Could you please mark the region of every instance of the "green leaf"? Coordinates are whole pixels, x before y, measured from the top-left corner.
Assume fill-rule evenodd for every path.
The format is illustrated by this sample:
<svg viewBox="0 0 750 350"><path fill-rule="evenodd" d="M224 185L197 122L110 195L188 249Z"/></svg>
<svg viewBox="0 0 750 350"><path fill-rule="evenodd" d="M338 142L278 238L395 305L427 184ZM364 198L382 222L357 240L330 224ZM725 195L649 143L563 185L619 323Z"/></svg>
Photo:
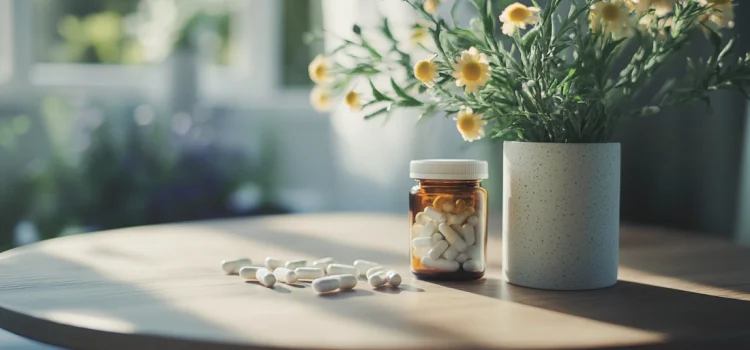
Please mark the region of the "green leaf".
<svg viewBox="0 0 750 350"><path fill-rule="evenodd" d="M394 80L395 79L391 78L390 81L392 87L395 93L406 101L408 101L412 103L416 103L419 105L423 104L421 102L415 99L407 93L399 86L397 84Z"/></svg>
<svg viewBox="0 0 750 350"><path fill-rule="evenodd" d="M368 80L371 90L373 97L378 101L392 101L394 100L385 95L375 88L375 87L371 80Z"/></svg>
<svg viewBox="0 0 750 350"><path fill-rule="evenodd" d="M385 107L364 116L364 119L367 120L371 119L380 115L388 112L389 111L389 107Z"/></svg>

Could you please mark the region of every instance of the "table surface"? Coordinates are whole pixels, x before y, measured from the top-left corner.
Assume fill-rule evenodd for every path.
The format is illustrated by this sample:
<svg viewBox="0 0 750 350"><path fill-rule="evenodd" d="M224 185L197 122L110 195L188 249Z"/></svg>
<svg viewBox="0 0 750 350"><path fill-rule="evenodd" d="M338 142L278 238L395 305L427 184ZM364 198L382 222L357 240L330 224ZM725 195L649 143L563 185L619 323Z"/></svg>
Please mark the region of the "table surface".
<svg viewBox="0 0 750 350"><path fill-rule="evenodd" d="M750 250L712 239L661 229L629 227L622 228L620 280L614 287L594 291L560 292L542 291L510 285L501 280L499 224L492 222L488 251L488 276L473 282L432 283L413 279L408 270L408 224L403 216L367 214L279 216L240 220L226 220L134 228L56 239L0 253L0 327L29 338L63 347L123 349L191 348L418 349L467 348L602 348L636 346L679 349L722 346L747 349L750 344ZM259 260L271 255L285 259L333 257L345 263L359 258L377 261L399 270L405 278L401 289L373 289L362 281L354 291L328 295L316 295L307 284L291 285L277 284L272 290L220 272L220 260L244 255Z"/></svg>

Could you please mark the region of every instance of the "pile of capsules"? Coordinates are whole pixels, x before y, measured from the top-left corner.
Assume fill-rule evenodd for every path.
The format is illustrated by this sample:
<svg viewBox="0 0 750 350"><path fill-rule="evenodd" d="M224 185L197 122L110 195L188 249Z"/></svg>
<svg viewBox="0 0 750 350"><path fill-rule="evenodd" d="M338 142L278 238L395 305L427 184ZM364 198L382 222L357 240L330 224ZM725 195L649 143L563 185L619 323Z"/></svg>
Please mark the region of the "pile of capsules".
<svg viewBox="0 0 750 350"><path fill-rule="evenodd" d="M479 225L483 222L482 213L476 213L474 208L464 200L453 201L449 196L439 196L434 199L433 204L415 215L414 223L411 228L413 255L418 258L423 266L430 269L447 272L454 272L460 269L470 272L479 272L484 269L482 256L483 252L483 234Z"/></svg>
<svg viewBox="0 0 750 350"><path fill-rule="evenodd" d="M299 281L312 281L312 289L318 293L326 293L353 289L357 285L359 277L365 277L370 285L376 289L387 284L393 287L397 287L402 283L402 278L395 270L387 270L381 265L372 261L360 260L354 261L353 265L339 264L333 258L329 257L314 261L309 267L307 260L296 260L286 261L272 257L267 257L263 266L255 266L250 258L244 258L222 261L221 268L227 274L237 274L244 279L258 282L267 287L273 287L277 281L289 284L293 284Z"/></svg>

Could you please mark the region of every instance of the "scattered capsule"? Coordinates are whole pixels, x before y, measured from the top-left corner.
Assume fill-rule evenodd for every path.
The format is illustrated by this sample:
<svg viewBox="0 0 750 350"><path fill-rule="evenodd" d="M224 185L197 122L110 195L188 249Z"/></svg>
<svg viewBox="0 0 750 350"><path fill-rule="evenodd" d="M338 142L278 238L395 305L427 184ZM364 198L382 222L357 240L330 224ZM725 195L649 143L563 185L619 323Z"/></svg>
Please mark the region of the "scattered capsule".
<svg viewBox="0 0 750 350"><path fill-rule="evenodd" d="M460 213L463 212L468 205L466 201L461 199L455 201L455 211L456 213Z"/></svg>
<svg viewBox="0 0 750 350"><path fill-rule="evenodd" d="M287 268L278 268L273 271L273 273L277 280L288 284L297 282L298 278L298 276L295 271Z"/></svg>
<svg viewBox="0 0 750 350"><path fill-rule="evenodd" d="M459 262L460 263L464 262L464 261L468 260L468 257L466 253L460 253L455 257L455 261Z"/></svg>
<svg viewBox="0 0 750 350"><path fill-rule="evenodd" d="M357 274L342 274L342 275L335 276L339 278L340 284L339 288L342 290L347 290L352 289L357 285L358 281Z"/></svg>
<svg viewBox="0 0 750 350"><path fill-rule="evenodd" d="M335 260L331 257L327 257L314 261L312 265L313 267L320 268L324 270L328 267L328 265L335 263Z"/></svg>
<svg viewBox="0 0 750 350"><path fill-rule="evenodd" d="M273 287L276 282L276 279L273 273L266 268L260 268L256 273L256 279L262 284L267 287Z"/></svg>
<svg viewBox="0 0 750 350"><path fill-rule="evenodd" d="M359 276L359 272L357 268L351 265L337 264L332 264L328 266L327 271L326 271L328 275L335 275L350 274L355 276Z"/></svg>
<svg viewBox="0 0 750 350"><path fill-rule="evenodd" d="M372 275L368 278L368 282L373 288L377 288L382 286L386 284L387 280L379 273L377 273Z"/></svg>
<svg viewBox="0 0 750 350"><path fill-rule="evenodd" d="M239 271L239 276L247 280L257 280L256 275L257 271L260 269L266 269L263 267L259 267L245 266L247 267L242 267Z"/></svg>
<svg viewBox="0 0 750 350"><path fill-rule="evenodd" d="M453 246L449 246L441 256L447 260L455 260L455 259L459 253L457 249Z"/></svg>
<svg viewBox="0 0 750 350"><path fill-rule="evenodd" d="M474 226L467 223L462 226L461 226L460 230L457 230L457 232L460 232L466 244L470 246L474 244L475 242L475 230Z"/></svg>
<svg viewBox="0 0 750 350"><path fill-rule="evenodd" d="M398 287L402 282L402 278L400 274L394 270L391 270L387 272L387 276L388 284L392 286L393 287Z"/></svg>
<svg viewBox="0 0 750 350"><path fill-rule="evenodd" d="M237 274L242 267L249 266L253 265L251 259L247 258L238 258L240 259L228 260L223 260L221 263L221 267L223 271L227 274Z"/></svg>
<svg viewBox="0 0 750 350"><path fill-rule="evenodd" d="M307 265L307 260L299 259L301 260L297 260L287 261L285 264L285 268L293 270L297 268L304 267Z"/></svg>
<svg viewBox="0 0 750 350"><path fill-rule="evenodd" d="M443 240L442 240L438 242L428 251L427 257L434 260L437 259L448 249L449 245L447 241Z"/></svg>
<svg viewBox="0 0 750 350"><path fill-rule="evenodd" d="M325 293L334 291L340 288L341 282L338 276L331 276L327 277L324 277L316 279L312 282L312 287L315 292L320 293Z"/></svg>
<svg viewBox="0 0 750 350"><path fill-rule="evenodd" d="M386 268L382 266L378 266L367 270L365 276L365 277L369 279L369 277L379 272L387 271L384 269Z"/></svg>
<svg viewBox="0 0 750 350"><path fill-rule="evenodd" d="M364 260L358 260L354 261L353 266L356 267L359 272L360 272L361 276L365 276L367 271L372 268L376 267L381 266L381 265L375 262Z"/></svg>
<svg viewBox="0 0 750 350"><path fill-rule="evenodd" d="M463 214L467 217L472 216L475 212L475 208L470 206L466 208L465 209L462 213Z"/></svg>
<svg viewBox="0 0 750 350"><path fill-rule="evenodd" d="M456 248L460 252L464 252L468 247L466 243L457 232L453 230L448 224L443 223L439 225L439 229L445 238L448 243Z"/></svg>
<svg viewBox="0 0 750 350"><path fill-rule="evenodd" d="M432 269L448 272L453 272L459 270L459 263L455 261L451 261L444 259L432 259L426 256L421 258L421 264L425 267Z"/></svg>
<svg viewBox="0 0 750 350"><path fill-rule="evenodd" d="M314 267L300 267L295 269L297 275L299 280L312 280L323 277L325 276L325 272L323 269Z"/></svg>
<svg viewBox="0 0 750 350"><path fill-rule="evenodd" d="M428 207L424 209L424 213L434 221L439 222L437 223L442 223L446 221L446 218L444 214L436 210L436 209L432 207Z"/></svg>
<svg viewBox="0 0 750 350"><path fill-rule="evenodd" d="M478 272L482 271L482 265L479 261L475 260L466 260L466 261L462 263L462 266L463 270L473 272Z"/></svg>
<svg viewBox="0 0 750 350"><path fill-rule="evenodd" d="M284 267L286 262L283 260L277 258L271 257L267 257L265 261L265 266L271 271L275 270L275 269L280 267Z"/></svg>
<svg viewBox="0 0 750 350"><path fill-rule="evenodd" d="M476 226L479 222L479 220L477 216L473 215L469 217L466 222L470 225L472 226Z"/></svg>
<svg viewBox="0 0 750 350"><path fill-rule="evenodd" d="M416 248L429 248L433 246L434 244L433 238L430 236L426 237L419 237L412 240L412 246Z"/></svg>

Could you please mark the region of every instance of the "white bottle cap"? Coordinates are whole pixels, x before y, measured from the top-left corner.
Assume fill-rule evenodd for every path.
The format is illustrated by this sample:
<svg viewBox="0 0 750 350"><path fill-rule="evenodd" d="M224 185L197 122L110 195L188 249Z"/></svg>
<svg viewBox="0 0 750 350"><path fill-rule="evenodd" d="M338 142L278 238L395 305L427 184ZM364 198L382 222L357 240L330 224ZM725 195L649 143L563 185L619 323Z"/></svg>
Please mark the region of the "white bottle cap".
<svg viewBox="0 0 750 350"><path fill-rule="evenodd" d="M488 165L487 161L459 159L430 159L428 160L413 160L410 164L410 177L415 179L436 180L480 180L488 178Z"/></svg>

